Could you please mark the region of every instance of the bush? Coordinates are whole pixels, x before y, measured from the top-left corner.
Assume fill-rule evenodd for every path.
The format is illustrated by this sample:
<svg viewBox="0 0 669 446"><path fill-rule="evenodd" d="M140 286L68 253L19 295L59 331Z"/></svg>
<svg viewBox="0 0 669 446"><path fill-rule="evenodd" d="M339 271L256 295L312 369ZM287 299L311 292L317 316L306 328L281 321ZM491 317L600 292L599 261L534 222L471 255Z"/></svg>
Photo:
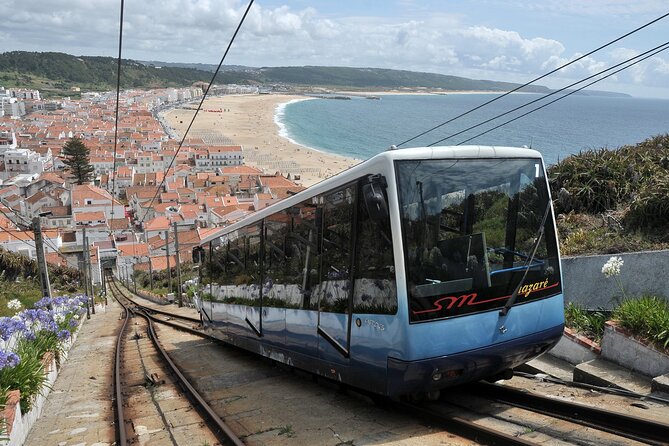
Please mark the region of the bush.
<svg viewBox="0 0 669 446"><path fill-rule="evenodd" d="M625 216L623 221L625 225L632 229L654 229L665 228L669 219L669 173L663 171L662 173L647 179L632 202L628 211Z"/></svg>
<svg viewBox="0 0 669 446"><path fill-rule="evenodd" d="M649 341L661 348L669 348L669 303L663 299L655 296L646 295L636 299L630 299L623 301L619 307L615 310L613 316L619 323L622 327L627 329Z"/></svg>
<svg viewBox="0 0 669 446"><path fill-rule="evenodd" d="M588 337L596 342L600 342L604 332L605 323L608 318L607 313L601 310L593 311L584 309L582 306L570 302L565 310L565 322L566 326Z"/></svg>
<svg viewBox="0 0 669 446"><path fill-rule="evenodd" d="M669 166L669 133L648 139L634 146L624 146L614 150L602 149L583 151L576 155L571 156L549 167L548 174L552 193L555 200L556 213L565 213L571 211L593 213L598 213L630 205L649 181L663 174Z"/></svg>

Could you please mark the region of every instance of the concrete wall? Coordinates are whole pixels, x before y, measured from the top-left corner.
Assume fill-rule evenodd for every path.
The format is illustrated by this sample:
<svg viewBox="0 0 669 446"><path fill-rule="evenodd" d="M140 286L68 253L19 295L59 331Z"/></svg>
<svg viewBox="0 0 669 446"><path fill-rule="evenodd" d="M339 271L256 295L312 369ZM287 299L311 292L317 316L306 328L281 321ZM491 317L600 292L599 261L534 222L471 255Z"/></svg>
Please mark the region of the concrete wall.
<svg viewBox="0 0 669 446"><path fill-rule="evenodd" d="M562 257L565 305L569 302L577 303L589 309L611 309L624 297L615 279L605 277L601 270L603 265L613 256L621 257L624 261L619 278L628 297L638 297L644 293L648 293L669 298L669 250L659 251L640 252L619 254L572 257Z"/></svg>

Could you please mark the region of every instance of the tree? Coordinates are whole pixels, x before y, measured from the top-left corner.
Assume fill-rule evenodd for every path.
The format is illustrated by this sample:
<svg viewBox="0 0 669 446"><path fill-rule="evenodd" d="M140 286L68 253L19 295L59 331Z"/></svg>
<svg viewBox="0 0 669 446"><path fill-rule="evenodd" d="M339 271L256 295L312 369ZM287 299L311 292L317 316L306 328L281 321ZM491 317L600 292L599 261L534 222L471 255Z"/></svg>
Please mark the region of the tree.
<svg viewBox="0 0 669 446"><path fill-rule="evenodd" d="M75 136L64 144L62 152L63 162L66 166L66 170L70 172L79 185L89 182L94 171L94 167L90 164L89 157L90 151L79 137Z"/></svg>

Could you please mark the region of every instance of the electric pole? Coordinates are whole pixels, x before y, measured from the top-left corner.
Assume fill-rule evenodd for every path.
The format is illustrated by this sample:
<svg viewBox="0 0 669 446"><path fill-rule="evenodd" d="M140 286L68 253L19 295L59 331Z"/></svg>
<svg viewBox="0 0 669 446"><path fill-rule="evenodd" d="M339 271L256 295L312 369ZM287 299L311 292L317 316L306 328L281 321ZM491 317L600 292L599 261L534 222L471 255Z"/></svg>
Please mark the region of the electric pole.
<svg viewBox="0 0 669 446"><path fill-rule="evenodd" d="M35 236L36 258L37 256L38 267L40 276L40 280L42 292L42 296L51 297L52 295L47 265L45 255L43 238L41 228L40 216L38 216L33 218L33 228Z"/></svg>
<svg viewBox="0 0 669 446"><path fill-rule="evenodd" d="M149 268L150 278L149 276L150 282L150 288L152 292L153 290L153 273L151 259L150 254L148 257Z"/></svg>
<svg viewBox="0 0 669 446"><path fill-rule="evenodd" d="M95 300L93 283L92 278L92 272L90 254L88 239L86 235L86 230L84 225L83 229L84 253L84 258L86 274L86 282L87 290L90 289L90 293L89 296L92 301L91 310L92 314L95 314Z"/></svg>
<svg viewBox="0 0 669 446"><path fill-rule="evenodd" d="M182 291L182 287L180 267L180 258L178 238L178 233L177 222L173 222L174 233L175 241L176 263L177 283L178 303L178 307L183 307Z"/></svg>
<svg viewBox="0 0 669 446"><path fill-rule="evenodd" d="M168 279L168 292L169 294L172 290L172 283L171 272L169 254L169 230L165 231L166 253L166 260Z"/></svg>

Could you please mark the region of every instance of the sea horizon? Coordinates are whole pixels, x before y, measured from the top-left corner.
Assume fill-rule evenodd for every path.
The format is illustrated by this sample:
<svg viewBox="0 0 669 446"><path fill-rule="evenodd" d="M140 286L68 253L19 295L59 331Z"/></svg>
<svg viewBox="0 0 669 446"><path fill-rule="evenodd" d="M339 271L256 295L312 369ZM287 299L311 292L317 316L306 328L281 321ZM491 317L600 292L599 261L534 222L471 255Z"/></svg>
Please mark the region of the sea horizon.
<svg viewBox="0 0 669 446"><path fill-rule="evenodd" d="M317 151L355 159L364 160L490 100L494 92L459 92L455 94L395 94L383 95L379 92L355 92L361 96L352 96L350 100L325 99L305 97L279 104L275 109L274 120L279 129L279 135L292 143ZM612 149L625 145L635 144L651 137L669 132L669 100L626 97L584 96L570 96L467 143L465 145L489 145L533 148L541 152L547 164L552 164L570 155L586 150L603 148ZM458 145L467 139L554 99L540 101L516 112L494 120L489 124L452 136L483 121L533 100L541 98L539 94L522 93L509 95L492 103L402 147L416 147L429 145L443 138L447 138L440 145ZM381 96L380 100L366 99L363 95Z"/></svg>

